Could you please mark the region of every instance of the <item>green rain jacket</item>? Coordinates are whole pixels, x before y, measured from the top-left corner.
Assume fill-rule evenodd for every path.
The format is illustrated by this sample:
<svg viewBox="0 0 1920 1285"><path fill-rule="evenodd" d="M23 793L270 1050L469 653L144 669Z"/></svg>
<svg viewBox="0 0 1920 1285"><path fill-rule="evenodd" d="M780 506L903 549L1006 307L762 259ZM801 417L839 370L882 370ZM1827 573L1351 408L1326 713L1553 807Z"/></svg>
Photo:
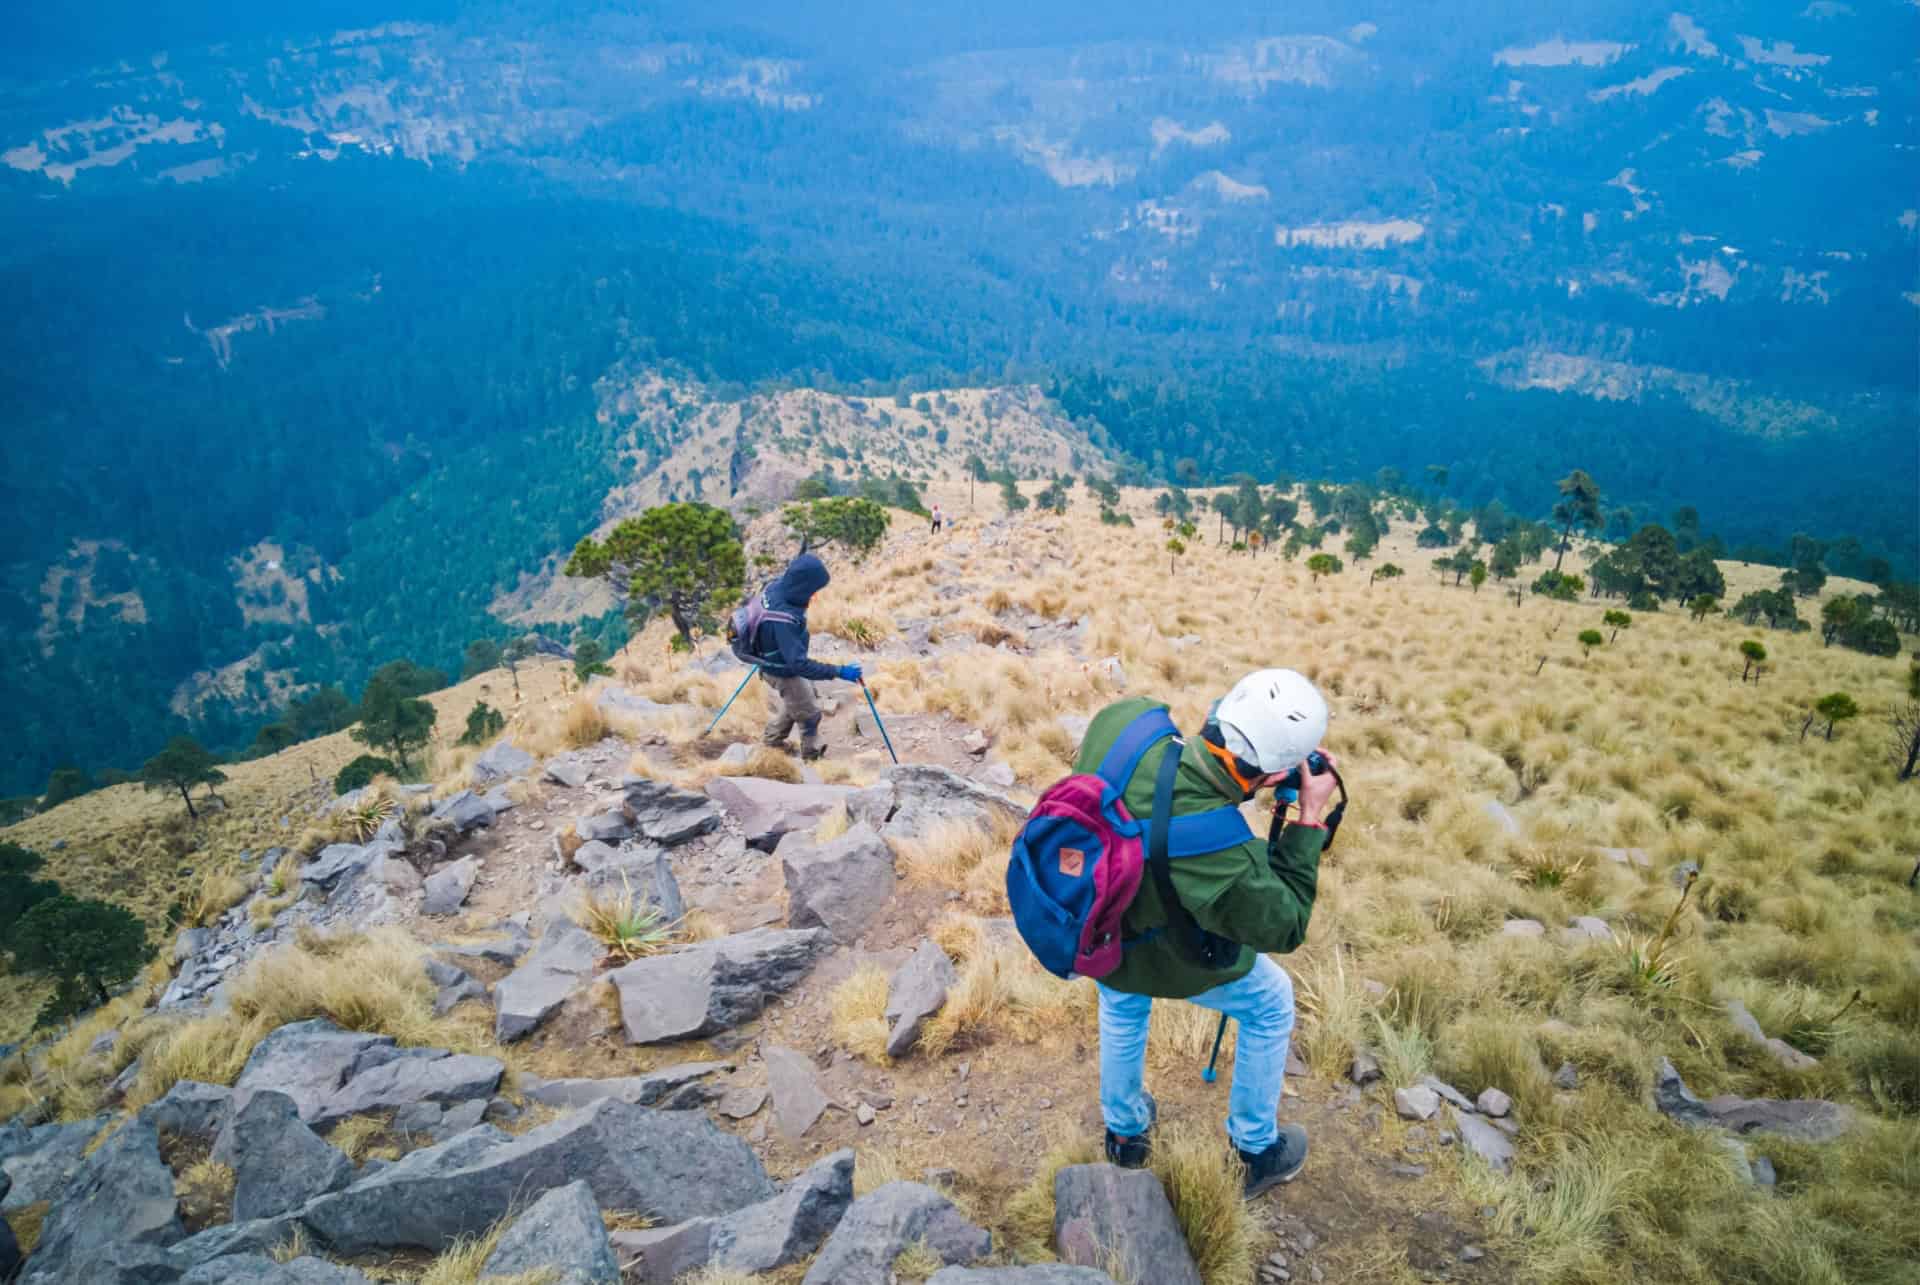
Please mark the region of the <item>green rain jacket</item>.
<svg viewBox="0 0 1920 1285"><path fill-rule="evenodd" d="M1288 824L1271 858L1264 835L1228 850L1171 861L1172 881L1181 901L1201 929L1240 944L1238 956L1226 969L1208 969L1188 959L1163 932L1128 946L1121 966L1101 982L1119 992L1167 998L1188 998L1247 975L1258 953L1288 953L1304 941L1316 891L1318 862L1326 832L1319 828ZM1245 796L1220 763L1194 739L1184 747L1174 787L1173 811L1176 816L1239 805ZM1134 717L1162 703L1145 698L1132 698L1110 705L1091 721L1074 766L1075 773L1094 773L1108 749ZM1144 755L1122 795L1129 813L1142 821L1151 814L1156 776L1164 754L1179 747L1169 738ZM1165 926L1168 919L1150 871L1123 918L1123 930L1129 939Z"/></svg>

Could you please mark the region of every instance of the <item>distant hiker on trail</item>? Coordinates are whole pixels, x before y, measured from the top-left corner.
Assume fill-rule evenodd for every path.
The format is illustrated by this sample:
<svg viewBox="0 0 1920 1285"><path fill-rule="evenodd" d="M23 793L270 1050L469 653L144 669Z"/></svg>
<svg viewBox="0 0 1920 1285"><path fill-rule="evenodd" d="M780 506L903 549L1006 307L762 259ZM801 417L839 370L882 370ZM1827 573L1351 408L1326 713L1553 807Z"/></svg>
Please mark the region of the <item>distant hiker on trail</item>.
<svg viewBox="0 0 1920 1285"><path fill-rule="evenodd" d="M1309 764L1328 726L1328 707L1310 680L1291 670L1263 670L1244 676L1211 711L1199 736L1179 742L1163 705L1145 698L1123 700L1104 709L1090 722L1073 772L1090 775L1095 792L1119 787L1122 805L1139 832L1129 842L1101 834L1098 825L1075 832L1072 808L1050 813L1048 799L1055 791L1071 792L1087 775L1076 775L1044 794L1016 847L1007 882L1019 928L1043 963L1097 979L1105 1153L1110 1163L1137 1169L1149 1162L1156 1101L1142 1087L1150 1015L1154 998L1185 999L1234 1019L1238 1026L1227 1131L1244 1167L1248 1197L1290 1180L1304 1167L1307 1133L1277 1120L1294 1016L1293 986L1286 972L1267 955L1294 951L1305 939L1336 783L1328 754L1318 775ZM1046 900L1057 921L1081 883L1097 883L1096 902L1065 951L1051 948L1044 920L1022 919L1026 907ZM1263 787L1297 788L1298 816L1290 825L1282 804L1264 843L1249 831L1237 808ZM1146 850L1146 857L1125 855L1128 842ZM1111 886L1123 889L1117 899L1102 900Z"/></svg>
<svg viewBox="0 0 1920 1285"><path fill-rule="evenodd" d="M804 759L817 759L825 752L817 737L821 714L811 682L836 678L857 683L863 675L858 664L832 666L810 659L806 610L813 597L830 583L830 575L818 556L805 552L794 558L782 575L764 591L765 611L761 614L749 645L763 677L776 692L782 706L765 728L764 744L777 747L785 743L796 724L801 734L801 754Z"/></svg>
<svg viewBox="0 0 1920 1285"><path fill-rule="evenodd" d="M937 535L941 530L943 525L943 515L940 506L936 503L933 507L931 513L931 523L930 532Z"/></svg>

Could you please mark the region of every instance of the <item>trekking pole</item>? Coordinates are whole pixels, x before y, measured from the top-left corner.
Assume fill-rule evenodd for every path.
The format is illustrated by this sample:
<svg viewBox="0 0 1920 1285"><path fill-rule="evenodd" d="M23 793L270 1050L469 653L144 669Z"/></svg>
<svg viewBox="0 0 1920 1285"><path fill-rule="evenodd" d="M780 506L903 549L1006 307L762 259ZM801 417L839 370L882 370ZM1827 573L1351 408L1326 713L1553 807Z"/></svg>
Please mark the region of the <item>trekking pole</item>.
<svg viewBox="0 0 1920 1285"><path fill-rule="evenodd" d="M710 734L724 715L744 689L748 682L759 672L760 665L753 665L746 676L703 733L703 737Z"/></svg>
<svg viewBox="0 0 1920 1285"><path fill-rule="evenodd" d="M899 761L891 744L890 738L878 713L870 690L861 678L860 685L869 705L870 711L876 724L880 731L889 754L894 764L898 765Z"/></svg>
<svg viewBox="0 0 1920 1285"><path fill-rule="evenodd" d="M1209 1062L1203 1073L1203 1081L1210 1084L1217 1080L1217 1073L1216 1066L1228 1020L1226 1014L1221 1014Z"/></svg>

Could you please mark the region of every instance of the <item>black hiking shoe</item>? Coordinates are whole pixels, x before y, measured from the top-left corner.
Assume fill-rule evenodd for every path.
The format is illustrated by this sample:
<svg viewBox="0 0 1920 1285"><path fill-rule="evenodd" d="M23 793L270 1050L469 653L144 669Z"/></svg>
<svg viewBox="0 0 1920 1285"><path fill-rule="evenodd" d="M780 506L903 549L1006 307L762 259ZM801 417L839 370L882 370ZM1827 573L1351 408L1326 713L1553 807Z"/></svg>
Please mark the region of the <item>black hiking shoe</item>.
<svg viewBox="0 0 1920 1285"><path fill-rule="evenodd" d="M801 748L800 756L803 761L816 761L822 759L827 751L827 747L822 743L810 745L806 745Z"/></svg>
<svg viewBox="0 0 1920 1285"><path fill-rule="evenodd" d="M1146 1095L1149 1111L1149 1120L1146 1130L1141 1134L1130 1138L1114 1134L1110 1129L1105 1131L1105 1154L1108 1162L1124 1169L1142 1169L1150 1161L1152 1146L1152 1133L1157 1121L1157 1103L1150 1093Z"/></svg>
<svg viewBox="0 0 1920 1285"><path fill-rule="evenodd" d="M1301 1126L1288 1124L1280 1126L1279 1137L1271 1146L1256 1154L1240 1151L1236 1152L1246 1168L1244 1196L1250 1200L1273 1186L1290 1182L1301 1172L1308 1154L1308 1140L1306 1132Z"/></svg>

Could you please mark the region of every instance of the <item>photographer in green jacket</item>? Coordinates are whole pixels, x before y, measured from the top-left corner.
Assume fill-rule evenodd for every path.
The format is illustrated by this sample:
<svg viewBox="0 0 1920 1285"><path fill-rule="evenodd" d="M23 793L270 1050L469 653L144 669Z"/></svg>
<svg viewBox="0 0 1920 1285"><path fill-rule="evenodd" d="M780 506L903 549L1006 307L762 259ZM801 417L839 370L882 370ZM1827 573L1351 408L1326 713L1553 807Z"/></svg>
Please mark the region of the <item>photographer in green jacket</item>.
<svg viewBox="0 0 1920 1285"><path fill-rule="evenodd" d="M1315 896L1319 856L1327 835L1322 822L1337 784L1333 773L1312 774L1305 760L1319 747L1329 722L1326 703L1310 681L1292 670L1265 670L1246 675L1213 709L1201 734L1183 744L1168 740L1147 753L1126 785L1123 802L1136 819L1151 816L1156 776L1165 753L1181 755L1171 803L1174 817L1238 805L1299 770L1299 817L1260 840L1170 864L1175 893L1198 928L1212 939L1209 955L1224 965L1213 968L1189 956L1165 929L1170 919L1153 879L1145 879L1122 921L1129 944L1121 966L1098 982L1102 1101L1108 1161L1132 1169L1146 1164L1158 1107L1141 1085L1153 998L1188 1000L1235 1019L1238 1030L1227 1132L1246 1167L1245 1190L1248 1198L1298 1175L1308 1153L1305 1129L1276 1120L1294 1015L1293 983L1266 952L1290 953L1304 941ZM1138 697L1116 703L1093 718L1073 770L1093 773L1122 729L1157 702Z"/></svg>

